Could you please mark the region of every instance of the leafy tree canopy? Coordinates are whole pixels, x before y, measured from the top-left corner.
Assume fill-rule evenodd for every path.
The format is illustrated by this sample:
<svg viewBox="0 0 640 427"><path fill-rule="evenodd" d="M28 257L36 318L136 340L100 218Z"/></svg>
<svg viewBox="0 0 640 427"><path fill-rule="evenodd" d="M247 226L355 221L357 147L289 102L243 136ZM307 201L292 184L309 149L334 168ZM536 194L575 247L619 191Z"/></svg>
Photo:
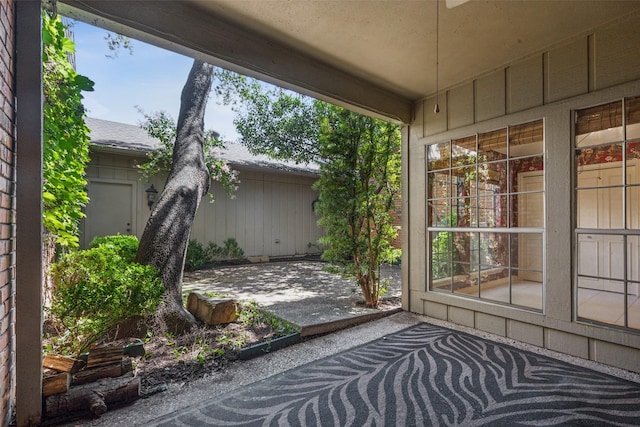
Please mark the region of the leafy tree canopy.
<svg viewBox="0 0 640 427"><path fill-rule="evenodd" d="M147 114L140 110L144 117L144 121L139 125L146 130L151 137L157 138L160 142L160 147L149 154L147 162L139 165L143 178L148 180L157 173L166 173L170 170L173 159L173 152L176 135L176 122L165 112L157 112L153 114ZM237 171L232 170L227 162L220 158L220 149L224 148L224 144L213 130L205 131L204 149L205 162L212 180L219 182L228 194L232 195L235 191L239 182ZM211 191L208 195L213 198Z"/></svg>
<svg viewBox="0 0 640 427"><path fill-rule="evenodd" d="M253 154L265 154L277 159L290 160L300 163L321 163L323 159L320 153L317 142L319 138L320 124L324 103L278 87L267 85L256 80L228 71L218 73L215 91L220 101L232 107L236 113L234 124L243 142Z"/></svg>

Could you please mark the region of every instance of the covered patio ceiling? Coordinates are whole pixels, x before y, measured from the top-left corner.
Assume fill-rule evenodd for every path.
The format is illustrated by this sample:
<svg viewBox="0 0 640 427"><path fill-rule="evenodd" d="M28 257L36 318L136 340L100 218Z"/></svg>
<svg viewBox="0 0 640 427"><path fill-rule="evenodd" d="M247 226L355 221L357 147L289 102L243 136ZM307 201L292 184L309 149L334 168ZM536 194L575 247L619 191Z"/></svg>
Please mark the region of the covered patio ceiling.
<svg viewBox="0 0 640 427"><path fill-rule="evenodd" d="M545 48L588 34L597 27L632 14L640 14L640 1L592 0L489 1L431 0L422 1L280 0L108 1L61 0L57 8L63 14L243 73L335 103L406 123L411 122L414 102L530 55L543 52Z"/></svg>

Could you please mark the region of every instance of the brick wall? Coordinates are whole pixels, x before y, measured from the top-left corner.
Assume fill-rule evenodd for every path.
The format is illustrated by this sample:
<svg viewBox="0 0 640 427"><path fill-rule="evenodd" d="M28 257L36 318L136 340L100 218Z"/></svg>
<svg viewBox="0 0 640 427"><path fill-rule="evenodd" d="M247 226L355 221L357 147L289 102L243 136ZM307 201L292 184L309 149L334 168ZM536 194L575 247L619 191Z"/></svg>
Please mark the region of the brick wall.
<svg viewBox="0 0 640 427"><path fill-rule="evenodd" d="M15 38L14 25L14 5L12 0L0 0L0 7L0 425L8 425L12 411L15 382L14 360L15 342L15 313L14 309L15 291L14 269L15 265L14 214L14 167L15 163L14 128L14 45Z"/></svg>

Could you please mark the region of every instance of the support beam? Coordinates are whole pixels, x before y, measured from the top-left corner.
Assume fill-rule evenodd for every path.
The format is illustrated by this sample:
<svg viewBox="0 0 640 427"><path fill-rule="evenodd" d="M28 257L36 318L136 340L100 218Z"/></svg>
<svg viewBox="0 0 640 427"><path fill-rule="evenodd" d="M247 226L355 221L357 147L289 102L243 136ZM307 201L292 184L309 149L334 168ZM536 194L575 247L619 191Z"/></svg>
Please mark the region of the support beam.
<svg viewBox="0 0 640 427"><path fill-rule="evenodd" d="M16 153L16 230L14 235L16 243L16 323L15 327L16 345L16 423L17 427L40 424L42 416L42 369L41 365L42 319L42 205L41 201L42 181L42 147L43 111L42 80L41 1L19 0L15 2L16 12Z"/></svg>
<svg viewBox="0 0 640 427"><path fill-rule="evenodd" d="M112 1L62 0L58 5L59 12L79 20L171 50L203 60L214 65L244 74L367 114L404 123L410 123L411 101L405 98L319 60L247 28L243 28L207 11L200 10L192 3L184 1L156 1L152 2L136 1L128 2Z"/></svg>

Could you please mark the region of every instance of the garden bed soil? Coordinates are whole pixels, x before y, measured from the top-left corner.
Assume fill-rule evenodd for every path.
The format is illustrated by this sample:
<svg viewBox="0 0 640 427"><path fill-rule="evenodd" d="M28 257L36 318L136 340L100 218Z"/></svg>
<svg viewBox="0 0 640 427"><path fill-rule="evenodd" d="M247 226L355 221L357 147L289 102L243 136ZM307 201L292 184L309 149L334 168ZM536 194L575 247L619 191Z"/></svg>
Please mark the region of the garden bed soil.
<svg viewBox="0 0 640 427"><path fill-rule="evenodd" d="M134 372L141 380L143 395L150 394L164 390L168 384L187 384L193 381L205 378L215 372L223 370L228 364L244 358L240 354L242 349L264 342L272 341L278 337L271 328L266 326L244 325L240 323L231 323L223 326L213 327L200 327L187 334L175 337L168 336L152 336L144 340L145 356L134 358ZM394 310L400 307L400 298L391 298L380 301L379 310L384 311ZM313 337L306 337L301 339L310 339ZM290 340L295 342L300 340Z"/></svg>

